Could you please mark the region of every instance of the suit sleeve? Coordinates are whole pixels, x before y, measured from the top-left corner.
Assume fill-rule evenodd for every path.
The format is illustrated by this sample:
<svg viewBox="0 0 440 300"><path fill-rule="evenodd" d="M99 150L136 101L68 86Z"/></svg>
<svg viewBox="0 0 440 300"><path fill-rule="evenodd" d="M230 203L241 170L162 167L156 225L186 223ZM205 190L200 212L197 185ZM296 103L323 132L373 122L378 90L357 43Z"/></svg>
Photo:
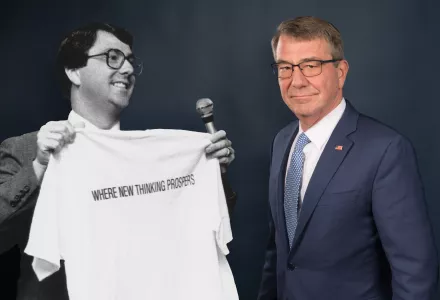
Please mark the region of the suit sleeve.
<svg viewBox="0 0 440 300"><path fill-rule="evenodd" d="M423 189L418 170L415 154L411 144L399 135L391 141L384 154L375 178L372 199L372 209L374 218L381 241L392 270L392 280L393 300L428 300L433 299L437 288L438 272L438 261L434 239L425 201Z"/></svg>
<svg viewBox="0 0 440 300"><path fill-rule="evenodd" d="M26 155L32 156L30 148L24 141L22 137L12 138L6 140L0 144L0 226L20 212L25 207L29 207L35 199L32 194L39 186L32 164L33 157L26 157Z"/></svg>

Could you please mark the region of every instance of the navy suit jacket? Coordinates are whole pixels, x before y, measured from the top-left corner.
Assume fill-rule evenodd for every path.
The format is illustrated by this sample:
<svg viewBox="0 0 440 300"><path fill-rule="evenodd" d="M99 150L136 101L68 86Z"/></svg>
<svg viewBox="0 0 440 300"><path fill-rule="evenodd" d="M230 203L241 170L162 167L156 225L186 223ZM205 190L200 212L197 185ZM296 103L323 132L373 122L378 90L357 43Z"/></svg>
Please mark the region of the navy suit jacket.
<svg viewBox="0 0 440 300"><path fill-rule="evenodd" d="M414 151L409 141L395 131L373 119L358 113L348 102L343 116L335 128L317 164L306 191L300 213L292 249L288 245L283 205L285 173L290 148L298 130L298 121L293 122L280 131L275 138L272 147L269 189L270 219L270 235L258 300L359 300L363 299L430 300L435 295L438 278L438 258Z"/></svg>

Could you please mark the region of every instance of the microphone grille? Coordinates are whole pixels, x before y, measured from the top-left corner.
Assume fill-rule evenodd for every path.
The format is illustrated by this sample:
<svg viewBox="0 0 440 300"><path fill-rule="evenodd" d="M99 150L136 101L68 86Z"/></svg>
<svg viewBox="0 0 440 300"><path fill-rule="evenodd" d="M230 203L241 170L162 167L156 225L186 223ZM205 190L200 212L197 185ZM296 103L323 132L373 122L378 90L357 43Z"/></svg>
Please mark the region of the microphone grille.
<svg viewBox="0 0 440 300"><path fill-rule="evenodd" d="M199 114L200 114L201 118L204 118L209 117L213 115L213 103L211 99L207 98L201 98L203 99L199 99L196 103L196 109Z"/></svg>

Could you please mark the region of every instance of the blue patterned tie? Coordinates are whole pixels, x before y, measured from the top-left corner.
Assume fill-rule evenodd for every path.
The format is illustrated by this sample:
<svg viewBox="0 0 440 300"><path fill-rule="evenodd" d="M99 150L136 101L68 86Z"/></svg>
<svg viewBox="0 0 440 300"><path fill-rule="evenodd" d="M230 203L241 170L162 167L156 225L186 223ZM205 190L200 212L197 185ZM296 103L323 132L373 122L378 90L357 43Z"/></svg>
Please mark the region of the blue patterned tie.
<svg viewBox="0 0 440 300"><path fill-rule="evenodd" d="M310 141L304 133L301 133L298 138L291 158L285 183L284 206L286 225L289 241L289 246L292 246L296 228L298 223L298 203L302 178L302 174L304 159L303 149Z"/></svg>

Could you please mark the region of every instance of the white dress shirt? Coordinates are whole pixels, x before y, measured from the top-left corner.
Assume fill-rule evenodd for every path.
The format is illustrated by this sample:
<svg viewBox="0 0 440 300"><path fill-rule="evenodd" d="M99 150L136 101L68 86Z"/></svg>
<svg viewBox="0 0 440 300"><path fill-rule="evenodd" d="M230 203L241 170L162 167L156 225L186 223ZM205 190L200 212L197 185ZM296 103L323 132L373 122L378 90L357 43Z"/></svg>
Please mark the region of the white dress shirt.
<svg viewBox="0 0 440 300"><path fill-rule="evenodd" d="M303 152L305 155L299 203L301 205L312 175L322 153L334 129L341 118L346 107L346 102L343 97L339 105L323 118L306 131L305 133L311 142L304 147ZM298 138L301 133L304 132L299 123L298 133L293 142L291 147L287 166L289 167L292 154ZM287 176L288 168L286 168L285 179Z"/></svg>
<svg viewBox="0 0 440 300"><path fill-rule="evenodd" d="M90 129L94 129L92 130L98 129L99 131L99 128L97 127L89 121L84 118L72 110L69 114L68 119L69 123L70 123L73 125L77 123L82 122L85 124L85 128ZM119 121L115 123L109 130L120 130L120 123Z"/></svg>

